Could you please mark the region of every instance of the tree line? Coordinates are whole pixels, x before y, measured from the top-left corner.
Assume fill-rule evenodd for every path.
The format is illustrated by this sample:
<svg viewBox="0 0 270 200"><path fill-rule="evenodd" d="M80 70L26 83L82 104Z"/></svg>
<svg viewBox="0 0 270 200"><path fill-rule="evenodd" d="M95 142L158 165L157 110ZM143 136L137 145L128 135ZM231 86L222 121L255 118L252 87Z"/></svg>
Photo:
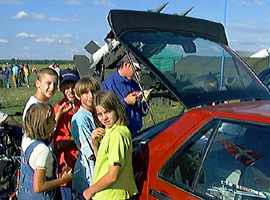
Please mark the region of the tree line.
<svg viewBox="0 0 270 200"><path fill-rule="evenodd" d="M54 60L44 59L37 60L33 59L17 59L13 58L11 59L2 59L0 60L0 64L6 64L4 63L15 64L25 64L23 63L32 64L46 64L48 65L52 63L56 63L61 65L62 63L62 65L69 64L74 64L73 60L60 60L52 59Z"/></svg>

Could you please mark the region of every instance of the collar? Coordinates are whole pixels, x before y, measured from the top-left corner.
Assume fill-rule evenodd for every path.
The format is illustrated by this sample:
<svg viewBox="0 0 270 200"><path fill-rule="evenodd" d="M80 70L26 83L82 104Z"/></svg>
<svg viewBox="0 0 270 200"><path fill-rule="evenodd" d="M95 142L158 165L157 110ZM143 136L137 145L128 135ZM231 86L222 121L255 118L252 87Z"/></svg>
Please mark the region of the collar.
<svg viewBox="0 0 270 200"><path fill-rule="evenodd" d="M117 69L116 76L117 80L118 79L122 82L129 82L132 80L130 80L126 77L125 76L121 76L118 70Z"/></svg>
<svg viewBox="0 0 270 200"><path fill-rule="evenodd" d="M87 112L91 114L92 116L92 112L88 110L81 105L80 104L80 108L79 109L85 112Z"/></svg>
<svg viewBox="0 0 270 200"><path fill-rule="evenodd" d="M121 125L118 121L110 128L105 128L106 131L111 132L118 126Z"/></svg>

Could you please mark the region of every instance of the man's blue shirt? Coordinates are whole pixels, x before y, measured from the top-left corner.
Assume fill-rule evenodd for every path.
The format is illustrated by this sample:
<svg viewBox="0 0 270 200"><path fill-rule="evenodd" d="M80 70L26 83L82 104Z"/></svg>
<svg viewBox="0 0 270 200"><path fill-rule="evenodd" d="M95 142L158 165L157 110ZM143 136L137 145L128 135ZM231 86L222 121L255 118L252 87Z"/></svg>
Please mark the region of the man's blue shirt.
<svg viewBox="0 0 270 200"><path fill-rule="evenodd" d="M128 117L129 124L128 126L130 129L134 138L137 134L137 133L142 127L143 122L142 121L143 114L142 109L142 105L140 102L136 102L136 104L132 106L133 105L127 105L124 99L129 93L136 91L140 91L140 87L139 86L134 80L130 80L124 77L122 77L117 71L112 74L105 80L102 82L102 86L103 90L108 91L113 91L118 97L122 103L125 107Z"/></svg>

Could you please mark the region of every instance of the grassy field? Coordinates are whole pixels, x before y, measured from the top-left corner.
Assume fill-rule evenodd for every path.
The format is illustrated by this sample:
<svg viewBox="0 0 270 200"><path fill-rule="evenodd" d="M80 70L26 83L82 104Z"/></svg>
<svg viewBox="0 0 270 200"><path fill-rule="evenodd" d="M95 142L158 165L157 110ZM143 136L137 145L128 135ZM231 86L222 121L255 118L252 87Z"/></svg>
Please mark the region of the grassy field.
<svg viewBox="0 0 270 200"><path fill-rule="evenodd" d="M18 112L22 113L25 105L29 98L29 97L35 93L35 89L34 84L35 79L34 75L30 75L30 86L29 88L25 87L14 88L12 84L11 82L11 84L12 88L0 88L0 105L1 111L2 111L10 115L14 115L17 111ZM154 124L169 118L178 114L179 114L180 109L180 105L176 103L177 104L170 105L163 102L159 104L156 103L152 105L151 106L151 112L154 119L154 123L153 121L149 113L144 119L144 126L147 127L154 125ZM62 93L58 91L56 93L50 101L53 106L58 100L59 100L63 97ZM15 119L21 122L22 120L22 116L15 116ZM41 65L36 68L40 68L45 67Z"/></svg>

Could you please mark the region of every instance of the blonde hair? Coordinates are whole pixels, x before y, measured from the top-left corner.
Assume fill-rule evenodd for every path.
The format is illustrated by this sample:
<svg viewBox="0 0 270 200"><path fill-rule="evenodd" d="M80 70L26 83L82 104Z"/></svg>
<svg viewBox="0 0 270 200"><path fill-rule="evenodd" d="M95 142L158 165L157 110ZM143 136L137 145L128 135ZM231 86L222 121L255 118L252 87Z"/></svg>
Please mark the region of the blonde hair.
<svg viewBox="0 0 270 200"><path fill-rule="evenodd" d="M80 98L84 93L88 92L89 89L92 93L93 94L100 89L100 87L98 81L96 79L88 77L84 77L80 79L75 85L75 93L77 98Z"/></svg>
<svg viewBox="0 0 270 200"><path fill-rule="evenodd" d="M55 115L53 111L51 106L49 104L41 103L38 103L34 104L27 110L23 124L24 131L26 135L27 136L32 139L42 140L46 140L50 139L52 130L48 130L47 126L49 123L50 118L55 118Z"/></svg>
<svg viewBox="0 0 270 200"><path fill-rule="evenodd" d="M58 83L58 75L56 71L52 69L47 67L48 68L43 68L38 70L36 76L36 80L41 80L44 75L46 74L52 76L54 76L57 80Z"/></svg>
<svg viewBox="0 0 270 200"><path fill-rule="evenodd" d="M100 91L101 92L97 92L95 98L95 103L94 101L95 106L101 106L106 110L111 111L115 111L117 118L117 123L121 124L122 125L128 125L128 122L126 112L123 106L117 96L112 92L108 92Z"/></svg>

